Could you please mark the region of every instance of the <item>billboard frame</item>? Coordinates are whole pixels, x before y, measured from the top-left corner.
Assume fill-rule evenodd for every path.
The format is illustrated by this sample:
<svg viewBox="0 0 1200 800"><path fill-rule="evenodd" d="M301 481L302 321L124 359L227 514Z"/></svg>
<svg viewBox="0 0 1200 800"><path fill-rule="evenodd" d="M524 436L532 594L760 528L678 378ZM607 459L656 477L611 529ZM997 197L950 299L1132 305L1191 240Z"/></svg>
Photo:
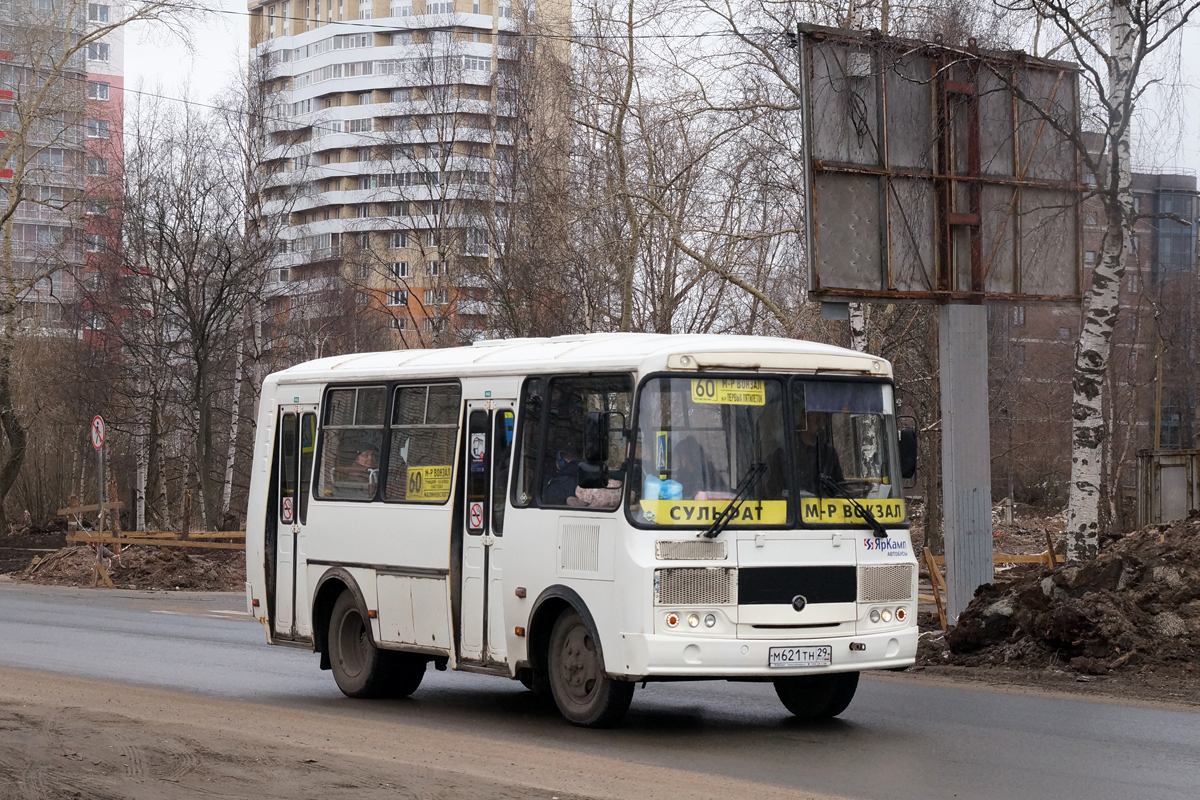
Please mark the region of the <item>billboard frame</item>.
<svg viewBox="0 0 1200 800"><path fill-rule="evenodd" d="M1067 62L1034 58L1020 52L980 52L972 39L965 48L800 23L797 38L800 69L807 225L805 229L810 294L823 301L896 300L943 303L1001 301L1079 303L1084 282L1080 202L1088 187L1082 184L1080 158L1070 134L1079 135L1079 67ZM871 74L859 71L853 75L874 78L874 95L862 104L862 127L876 126L871 141L876 164L852 157L842 161L815 157L823 141L815 121L830 109L815 109L813 49L830 44L871 56ZM894 132L889 129L888 70L897 70L900 62L883 64L882 53L898 53L928 65L929 114L917 120L926 127L928 168L896 164L890 154ZM860 207L875 202L869 195L871 179L878 179L878 218L856 221L877 227L878 252L865 255L858 265L841 268L821 251L822 199L829 196L828 183L839 181L861 193ZM1022 253L1030 245L1022 225L1026 197L1046 199L1033 210L1059 216L1063 236L1044 216L1033 228L1059 244L1052 286L1060 291L1047 291L1032 277L1027 291ZM1011 129L987 132L993 149L998 135L1010 138L1009 174L998 174L991 161L981 164L981 97L995 93L1000 85L1011 102ZM927 226L918 233L905 214L898 183L930 195ZM919 288L897 279L897 235L904 235L921 268ZM1046 109L1035 108L1018 83L1040 77L1053 82ZM1058 172L1059 180L1029 175L1035 152ZM1058 104L1068 110L1061 122L1067 136L1046 118ZM854 240L869 249L874 238L869 233ZM848 56L840 67L846 81L852 67ZM998 258L1009 260L1004 268L994 270ZM993 203L1007 193L1011 202ZM865 285L877 274L878 286ZM990 82L990 89L981 90L981 81ZM985 192L994 205L985 208ZM1021 142L1030 125L1035 130ZM873 104L876 119L868 119ZM893 207L902 219L893 220ZM841 197L843 211L850 202Z"/></svg>

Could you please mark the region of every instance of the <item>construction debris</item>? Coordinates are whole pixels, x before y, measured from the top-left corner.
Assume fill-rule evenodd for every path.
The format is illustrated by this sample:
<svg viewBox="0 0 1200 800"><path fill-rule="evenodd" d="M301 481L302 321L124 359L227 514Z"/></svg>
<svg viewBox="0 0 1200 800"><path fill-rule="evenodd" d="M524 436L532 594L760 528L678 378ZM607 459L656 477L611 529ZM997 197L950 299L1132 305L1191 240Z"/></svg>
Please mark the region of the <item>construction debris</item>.
<svg viewBox="0 0 1200 800"><path fill-rule="evenodd" d="M1187 520L1155 526L1102 542L1102 557L1079 565L1025 571L979 588L973 600L944 639L948 648L937 662L965 666L1064 666L1080 674L1104 674L1120 670L1141 670L1168 667L1185 669L1200 658L1200 522L1200 515ZM930 650L941 643L922 642L925 660L936 660Z"/></svg>
<svg viewBox="0 0 1200 800"><path fill-rule="evenodd" d="M243 588L245 580L245 551L207 551L202 555L163 547L139 546L126 548L119 556L104 549L105 564L117 588L134 589L224 591L237 591ZM96 557L95 551L86 545L65 548L44 556L35 556L23 570L13 574L13 579L48 585L90 586Z"/></svg>

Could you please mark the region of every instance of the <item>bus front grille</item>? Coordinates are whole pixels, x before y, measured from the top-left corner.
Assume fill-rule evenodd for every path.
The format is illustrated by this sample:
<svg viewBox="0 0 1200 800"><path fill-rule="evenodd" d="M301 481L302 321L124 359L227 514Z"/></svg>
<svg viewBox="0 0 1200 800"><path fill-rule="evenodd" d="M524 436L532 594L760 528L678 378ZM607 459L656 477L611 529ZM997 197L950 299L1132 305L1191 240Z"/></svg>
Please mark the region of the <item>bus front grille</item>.
<svg viewBox="0 0 1200 800"><path fill-rule="evenodd" d="M660 605L683 606L700 605L733 605L737 603L737 570L726 568L679 568L656 570L654 574L655 604Z"/></svg>
<svg viewBox="0 0 1200 800"><path fill-rule="evenodd" d="M690 540L678 541L660 540L655 543L656 560L727 560L727 541L719 540Z"/></svg>
<svg viewBox="0 0 1200 800"><path fill-rule="evenodd" d="M913 564L889 564L878 566L859 566L858 571L859 602L868 603L907 600L912 598L912 586Z"/></svg>

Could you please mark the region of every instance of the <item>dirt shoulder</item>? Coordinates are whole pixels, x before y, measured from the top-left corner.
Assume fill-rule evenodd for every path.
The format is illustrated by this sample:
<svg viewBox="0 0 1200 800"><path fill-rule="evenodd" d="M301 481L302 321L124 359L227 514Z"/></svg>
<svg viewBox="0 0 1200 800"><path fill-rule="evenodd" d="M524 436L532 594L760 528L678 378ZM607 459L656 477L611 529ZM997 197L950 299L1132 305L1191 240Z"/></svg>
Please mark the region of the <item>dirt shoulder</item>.
<svg viewBox="0 0 1200 800"><path fill-rule="evenodd" d="M361 799L381 797L494 798L708 798L826 798L770 785L630 763L618 759L436 730L404 722L356 717L351 710L326 713L212 699L169 691L0 667L0 798L82 797L91 800L175 800L192 797Z"/></svg>

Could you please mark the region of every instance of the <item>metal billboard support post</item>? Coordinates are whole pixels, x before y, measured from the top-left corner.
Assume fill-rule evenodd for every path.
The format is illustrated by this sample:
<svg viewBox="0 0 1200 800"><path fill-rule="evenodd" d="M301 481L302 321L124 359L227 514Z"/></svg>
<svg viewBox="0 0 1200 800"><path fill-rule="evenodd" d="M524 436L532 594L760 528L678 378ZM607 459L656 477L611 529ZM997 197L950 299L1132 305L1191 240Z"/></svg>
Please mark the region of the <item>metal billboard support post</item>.
<svg viewBox="0 0 1200 800"><path fill-rule="evenodd" d="M987 382L987 307L982 305L945 304L938 307L940 375L942 414L942 477L947 579L947 614L952 625L969 603L976 588L994 579L991 513L990 433Z"/></svg>

